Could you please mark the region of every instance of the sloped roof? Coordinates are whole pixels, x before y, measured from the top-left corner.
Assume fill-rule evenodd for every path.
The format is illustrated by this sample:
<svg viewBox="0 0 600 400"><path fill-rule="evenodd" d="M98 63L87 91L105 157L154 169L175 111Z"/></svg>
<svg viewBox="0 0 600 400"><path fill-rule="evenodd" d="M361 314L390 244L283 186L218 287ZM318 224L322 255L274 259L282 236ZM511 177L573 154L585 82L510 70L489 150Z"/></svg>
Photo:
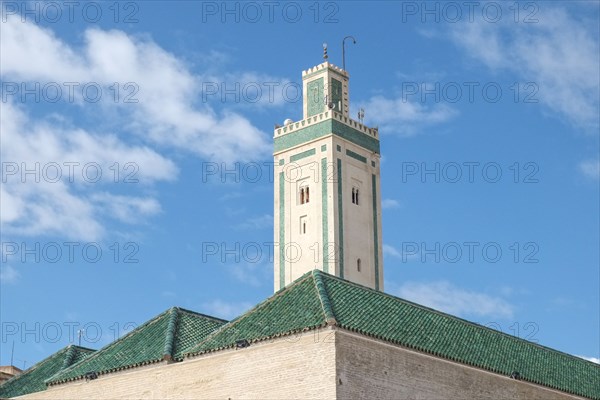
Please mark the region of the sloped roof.
<svg viewBox="0 0 600 400"><path fill-rule="evenodd" d="M87 372L94 372L98 375L143 365L159 362L163 360L179 360L183 358L183 354L192 346L202 340L208 335L227 321L197 313L177 307L173 307L140 326L126 335L96 352L93 356L74 366L61 372L47 381L50 385L83 378Z"/></svg>
<svg viewBox="0 0 600 400"><path fill-rule="evenodd" d="M44 390L46 389L45 380L51 377L57 373L82 360L90 355L94 350L74 345L69 345L36 364L22 373L8 380L0 386L0 398L10 398Z"/></svg>
<svg viewBox="0 0 600 400"><path fill-rule="evenodd" d="M517 370L522 380L596 400L600 399L600 366L589 361L536 344L363 286L314 270L236 319L223 326L187 352L187 357L237 346L235 341L246 340L251 343L271 338L314 329L328 324L449 360L509 376Z"/></svg>

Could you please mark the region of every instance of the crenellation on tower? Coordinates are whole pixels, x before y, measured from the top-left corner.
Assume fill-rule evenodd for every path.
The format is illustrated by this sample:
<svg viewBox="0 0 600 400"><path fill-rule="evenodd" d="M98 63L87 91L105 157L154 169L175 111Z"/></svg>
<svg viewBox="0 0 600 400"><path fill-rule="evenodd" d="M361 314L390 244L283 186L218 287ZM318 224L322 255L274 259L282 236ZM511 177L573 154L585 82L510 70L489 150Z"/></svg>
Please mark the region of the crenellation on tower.
<svg viewBox="0 0 600 400"><path fill-rule="evenodd" d="M378 138L378 127L370 127L351 118L334 111L327 111L320 114L299 121L293 122L287 126L279 127L274 130L274 138L280 137L286 134L288 134L322 121L325 119L331 118L343 123L344 124L374 138Z"/></svg>
<svg viewBox="0 0 600 400"><path fill-rule="evenodd" d="M349 73L345 70L333 64L326 61L326 62L320 64L314 67L302 71L302 76L303 78L313 73L318 72L327 68L329 68L341 75L349 79Z"/></svg>

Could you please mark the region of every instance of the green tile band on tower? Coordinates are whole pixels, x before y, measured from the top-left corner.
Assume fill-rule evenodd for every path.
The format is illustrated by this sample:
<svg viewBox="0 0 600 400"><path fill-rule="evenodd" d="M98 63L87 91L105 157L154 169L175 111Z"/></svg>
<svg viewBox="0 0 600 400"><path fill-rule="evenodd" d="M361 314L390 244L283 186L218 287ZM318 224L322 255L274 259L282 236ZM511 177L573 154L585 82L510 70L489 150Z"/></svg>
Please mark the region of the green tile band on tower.
<svg viewBox="0 0 600 400"><path fill-rule="evenodd" d="M339 239L337 243L336 249L339 255L339 276L344 279L344 240L343 207L343 198L342 175L342 163L341 159L337 159L337 176L338 204L338 227L339 231L338 235Z"/></svg>
<svg viewBox="0 0 600 400"><path fill-rule="evenodd" d="M328 218L328 196L327 173L328 167L327 162L327 158L322 158L321 163L321 179L322 201L321 199L322 207L322 252L323 268L324 272L329 272L329 246L328 237L329 233Z"/></svg>

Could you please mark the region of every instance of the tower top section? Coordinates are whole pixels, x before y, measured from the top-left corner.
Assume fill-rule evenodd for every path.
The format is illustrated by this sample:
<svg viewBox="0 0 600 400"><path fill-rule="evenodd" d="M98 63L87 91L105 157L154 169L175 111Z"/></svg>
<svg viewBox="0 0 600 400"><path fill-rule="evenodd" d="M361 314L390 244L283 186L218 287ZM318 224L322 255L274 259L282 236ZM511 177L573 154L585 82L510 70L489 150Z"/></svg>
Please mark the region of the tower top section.
<svg viewBox="0 0 600 400"><path fill-rule="evenodd" d="M334 111L341 114L346 117L349 117L349 76L348 72L327 61L302 72L303 86L303 119L328 111Z"/></svg>
<svg viewBox="0 0 600 400"><path fill-rule="evenodd" d="M274 131L275 154L297 146L301 146L309 137L333 134L342 137L370 150L371 152L379 154L379 140L377 127L369 127L363 124L364 111L360 109L357 120L349 116L349 72L325 60L324 62L313 67L302 71L303 93L303 118L299 121L286 119L283 126L277 124Z"/></svg>

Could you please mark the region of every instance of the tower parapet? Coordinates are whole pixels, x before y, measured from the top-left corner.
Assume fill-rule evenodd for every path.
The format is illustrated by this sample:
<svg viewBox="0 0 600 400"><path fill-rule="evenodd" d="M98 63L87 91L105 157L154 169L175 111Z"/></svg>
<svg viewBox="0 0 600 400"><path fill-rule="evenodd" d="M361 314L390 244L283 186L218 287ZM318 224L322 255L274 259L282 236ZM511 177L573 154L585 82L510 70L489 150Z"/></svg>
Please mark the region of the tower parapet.
<svg viewBox="0 0 600 400"><path fill-rule="evenodd" d="M329 68L344 76L348 79L349 79L349 73L341 68L333 64L328 62L323 63L308 69L302 71L302 76L303 78L307 75L317 72L326 68Z"/></svg>
<svg viewBox="0 0 600 400"><path fill-rule="evenodd" d="M274 138L277 138L287 134L292 133L300 129L313 125L326 119L332 118L371 137L378 139L378 127L369 127L349 117L346 117L339 113L334 111L327 111L310 117L309 117L300 121L290 123L289 125L275 128L274 133Z"/></svg>

